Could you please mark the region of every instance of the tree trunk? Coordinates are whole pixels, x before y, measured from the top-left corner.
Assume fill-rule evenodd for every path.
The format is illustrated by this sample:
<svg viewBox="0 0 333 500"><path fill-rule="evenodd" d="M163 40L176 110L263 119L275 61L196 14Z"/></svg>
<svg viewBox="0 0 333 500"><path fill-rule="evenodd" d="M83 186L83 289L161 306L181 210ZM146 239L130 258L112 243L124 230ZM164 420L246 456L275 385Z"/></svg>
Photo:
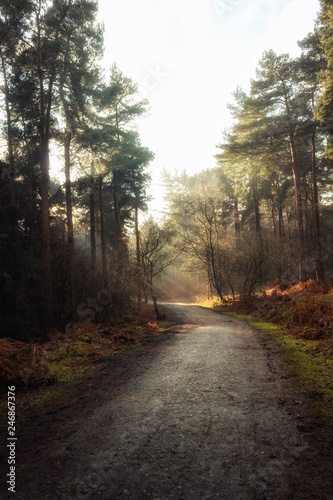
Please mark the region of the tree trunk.
<svg viewBox="0 0 333 500"><path fill-rule="evenodd" d="M65 163L65 181L66 203L67 232L67 241L68 263L68 278L69 288L70 310L70 315L72 315L76 308L76 296L74 272L74 260L75 244L74 240L73 217L71 182L70 169L71 168L70 161L71 132L66 130L65 135L64 145Z"/></svg>
<svg viewBox="0 0 333 500"><path fill-rule="evenodd" d="M297 223L298 233L298 247L299 269L299 277L300 281L305 281L306 279L305 260L306 256L305 245L305 239L303 221L303 215L302 200L301 189L300 174L299 167L297 161L295 140L291 133L290 140L290 147L292 163L292 169L293 175L295 196L296 212Z"/></svg>
<svg viewBox="0 0 333 500"><path fill-rule="evenodd" d="M305 238L303 216L300 169L298 164L297 151L295 139L295 128L292 117L291 109L290 107L288 93L285 82L282 80L284 91L284 96L286 111L289 118L289 135L291 159L291 166L293 175L295 199L296 214L298 233L298 252L299 274L299 281L305 281L306 279L305 261L306 259Z"/></svg>
<svg viewBox="0 0 333 500"><path fill-rule="evenodd" d="M319 281L324 282L325 280L325 276L323 262L323 258L321 244L321 229L319 207L319 199L318 190L317 173L316 150L316 128L314 127L311 139L312 163L312 182L313 186L312 205L312 209L315 229L314 232L314 242L315 250L316 268L317 276Z"/></svg>
<svg viewBox="0 0 333 500"><path fill-rule="evenodd" d="M49 183L49 156L47 143L42 146L41 157L41 202L42 208L41 212L42 226L42 256L43 278L43 306L44 328L44 336L46 337L53 324L53 305L52 282L51 253L50 233L49 212L49 195L48 191Z"/></svg>
<svg viewBox="0 0 333 500"><path fill-rule="evenodd" d="M240 229L241 223L240 225L239 209L238 200L237 196L234 196L234 211L235 229L235 234L237 238L240 236Z"/></svg>
<svg viewBox="0 0 333 500"><path fill-rule="evenodd" d="M116 245L117 251L118 261L119 263L122 257L123 244L122 237L122 228L120 211L118 191L117 182L115 178L115 181L113 185L113 192L114 214L115 218L116 238Z"/></svg>
<svg viewBox="0 0 333 500"><path fill-rule="evenodd" d="M153 288L153 286L150 286L151 295L153 302L155 314L158 321L162 320L162 316L159 310L158 304L157 302L157 298Z"/></svg>
<svg viewBox="0 0 333 500"><path fill-rule="evenodd" d="M11 114L9 99L9 92L8 83L5 60L0 47L0 51L4 86L4 95L6 114L7 143L8 152L9 170L9 201L11 206L15 207L16 202L15 183L15 171L14 167L13 144ZM15 287L15 314L17 320L20 316L20 306L19 293L23 286L19 285ZM15 235L15 256L13 256L16 261L17 258L17 251L19 247L17 242L18 232L18 220L16 214L13 218L12 225ZM22 278L20 280L22 283Z"/></svg>
<svg viewBox="0 0 333 500"><path fill-rule="evenodd" d="M271 216L272 222L273 232L275 238L277 235L276 222L275 209L274 200L272 200Z"/></svg>
<svg viewBox="0 0 333 500"><path fill-rule="evenodd" d="M96 267L96 230L95 211L95 207L94 184L94 179L95 171L94 160L92 160L91 167L91 182L89 198L90 216L90 235L91 257L91 271L95 273Z"/></svg>
<svg viewBox="0 0 333 500"><path fill-rule="evenodd" d="M102 267L103 282L103 286L107 287L108 280L107 275L107 262L106 247L105 224L104 206L103 197L103 181L102 176L99 176L99 194L100 216L100 229L101 245Z"/></svg>
<svg viewBox="0 0 333 500"><path fill-rule="evenodd" d="M252 177L252 188L254 207L255 221L255 225L256 231L259 235L261 232L261 219L260 215L259 202L257 188L257 182L256 177Z"/></svg>
<svg viewBox="0 0 333 500"><path fill-rule="evenodd" d="M10 203L13 207L15 204L15 172L14 167L13 144L12 136L11 115L9 103L9 91L8 84L7 75L4 57L0 51L1 55L2 69L3 74L4 86L5 105L6 113L7 142L8 148L9 171L10 187ZM0 49L1 52L1 46Z"/></svg>
<svg viewBox="0 0 333 500"><path fill-rule="evenodd" d="M139 212L138 205L138 201L136 198L135 205L135 230L136 250L136 254L137 274L138 286L137 299L139 307L141 307L142 297L142 270L141 259L140 242L140 238L139 223L138 216Z"/></svg>
<svg viewBox="0 0 333 500"><path fill-rule="evenodd" d="M43 317L44 337L46 337L53 324L53 304L52 281L51 252L50 224L49 213L49 146L50 120L53 85L53 78L51 74L49 78L48 93L45 92L44 85L42 62L41 27L39 16L40 12L38 14L38 23L37 66L39 82L39 111L40 115L39 119L40 123L40 156L41 178L40 188L41 202L42 257L43 281L42 294L43 292ZM41 9L41 2L38 7Z"/></svg>
<svg viewBox="0 0 333 500"><path fill-rule="evenodd" d="M283 206L281 201L279 198L278 203L278 221L279 233L279 237L281 238L285 236L284 222L283 215Z"/></svg>

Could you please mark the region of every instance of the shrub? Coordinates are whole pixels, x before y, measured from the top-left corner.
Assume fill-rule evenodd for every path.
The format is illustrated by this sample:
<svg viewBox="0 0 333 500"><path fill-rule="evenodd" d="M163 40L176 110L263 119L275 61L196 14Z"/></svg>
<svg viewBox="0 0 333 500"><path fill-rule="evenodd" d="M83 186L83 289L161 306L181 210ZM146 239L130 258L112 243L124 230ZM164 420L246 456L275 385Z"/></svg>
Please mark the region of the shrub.
<svg viewBox="0 0 333 500"><path fill-rule="evenodd" d="M44 349L37 344L28 344L18 341L5 338L0 339L0 378L3 383L14 382L26 385L32 385L39 381L48 374L48 357Z"/></svg>

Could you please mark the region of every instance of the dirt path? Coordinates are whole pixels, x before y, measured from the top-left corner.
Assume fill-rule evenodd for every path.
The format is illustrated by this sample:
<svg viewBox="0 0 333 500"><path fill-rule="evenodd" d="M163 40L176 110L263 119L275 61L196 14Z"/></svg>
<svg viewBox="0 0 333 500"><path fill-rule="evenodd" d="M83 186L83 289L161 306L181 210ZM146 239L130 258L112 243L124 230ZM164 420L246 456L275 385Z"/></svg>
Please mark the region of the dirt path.
<svg viewBox="0 0 333 500"><path fill-rule="evenodd" d="M104 364L100 371L49 412L35 417L21 427L17 448L17 493L7 498L37 500L86 498L112 500L132 499L177 500L220 499L224 500L291 499L332 499L333 474L331 448L321 429L317 429L303 413L304 394L293 386L274 350L266 346L261 336L241 321L221 316L211 311L184 305L168 305L182 324L178 331L159 335L143 346L113 357Z"/></svg>

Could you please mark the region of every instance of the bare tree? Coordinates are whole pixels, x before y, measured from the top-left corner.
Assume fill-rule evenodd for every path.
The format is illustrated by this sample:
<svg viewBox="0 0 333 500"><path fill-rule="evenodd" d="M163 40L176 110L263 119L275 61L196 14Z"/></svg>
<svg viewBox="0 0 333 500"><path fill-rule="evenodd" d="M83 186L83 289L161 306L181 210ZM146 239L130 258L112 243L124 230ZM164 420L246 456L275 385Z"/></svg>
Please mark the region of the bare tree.
<svg viewBox="0 0 333 500"><path fill-rule="evenodd" d="M167 226L160 226L150 217L143 225L140 232L140 251L142 270L146 286L149 288L153 302L157 320L162 320L157 301L157 296L154 284L155 278L163 272L168 267L175 262L180 255L181 251L172 247L172 242L175 236L174 230Z"/></svg>

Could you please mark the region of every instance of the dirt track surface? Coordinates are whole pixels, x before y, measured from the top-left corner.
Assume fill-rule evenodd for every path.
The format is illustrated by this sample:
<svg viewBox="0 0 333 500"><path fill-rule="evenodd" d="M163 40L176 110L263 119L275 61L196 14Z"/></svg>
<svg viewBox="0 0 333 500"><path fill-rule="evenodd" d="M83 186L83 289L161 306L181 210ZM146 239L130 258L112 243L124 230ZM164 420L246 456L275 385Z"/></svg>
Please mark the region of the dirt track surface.
<svg viewBox="0 0 333 500"><path fill-rule="evenodd" d="M0 498L30 499L93 499L118 500L129 499L180 500L219 499L226 500L279 499L284 500L333 499L333 474L330 442L323 429L316 427L306 415L306 395L293 384L273 347L266 344L264 338L244 323L200 308L182 305L167 305L181 324L175 331L158 335L144 345L112 357L104 363L100 370L68 395L50 411L32 418L21 426L17 447L17 492Z"/></svg>

